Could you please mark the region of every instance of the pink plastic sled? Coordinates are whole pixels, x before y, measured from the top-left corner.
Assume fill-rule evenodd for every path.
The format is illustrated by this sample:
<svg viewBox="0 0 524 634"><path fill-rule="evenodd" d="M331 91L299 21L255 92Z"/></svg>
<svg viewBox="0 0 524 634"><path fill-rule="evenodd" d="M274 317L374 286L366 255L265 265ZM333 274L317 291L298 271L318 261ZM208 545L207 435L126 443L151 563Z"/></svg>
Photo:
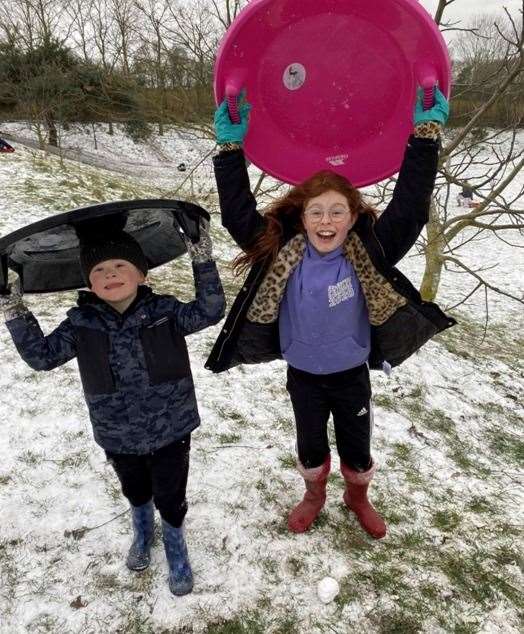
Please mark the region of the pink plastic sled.
<svg viewBox="0 0 524 634"><path fill-rule="evenodd" d="M433 88L436 84L447 97L450 87L450 63L445 43L431 16L414 0L252 0L234 21L222 42L216 59L214 92L217 104L227 97L232 119L238 116L237 97L244 86L247 91L247 100L253 104L245 147L247 157L259 167L280 180L296 184L319 170L329 168L348 177L355 186L363 186L380 181L398 171L408 137L412 129L412 116L417 85L425 88L425 105L430 108L433 98Z"/></svg>

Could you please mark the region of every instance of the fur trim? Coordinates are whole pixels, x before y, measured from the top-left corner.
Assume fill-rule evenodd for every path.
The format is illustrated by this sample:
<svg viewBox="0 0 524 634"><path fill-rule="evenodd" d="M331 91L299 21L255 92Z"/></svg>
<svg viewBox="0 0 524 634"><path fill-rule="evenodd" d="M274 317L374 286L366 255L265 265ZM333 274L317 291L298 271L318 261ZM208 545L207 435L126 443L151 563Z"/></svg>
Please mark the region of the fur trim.
<svg viewBox="0 0 524 634"><path fill-rule="evenodd" d="M355 232L350 232L344 244L345 256L353 265L363 291L367 305L370 323L376 326L385 323L399 308L407 303L406 298L396 292L386 278L378 272L372 263L362 242ZM280 303L283 297L288 279L303 258L306 246L306 240L302 234L297 234L280 250L276 259L268 271L255 296L247 314L247 319L252 322L267 324L277 322Z"/></svg>
<svg viewBox="0 0 524 634"><path fill-rule="evenodd" d="M317 467L313 468L305 468L297 457L297 468L301 476L307 481L313 482L317 482L326 478L330 471L331 461L331 457L329 454L324 463Z"/></svg>
<svg viewBox="0 0 524 634"><path fill-rule="evenodd" d="M366 301L370 323L375 326L383 324L401 307L407 304L407 299L398 293L385 278L374 266L362 242L355 232L351 232L344 244L346 258L352 263L362 288Z"/></svg>
<svg viewBox="0 0 524 634"><path fill-rule="evenodd" d="M344 464L345 463L340 462L340 466L341 472L345 481L351 484L362 485L369 484L373 478L376 471L378 467L378 465L373 459L371 467L367 471L363 472L359 472L351 469Z"/></svg>
<svg viewBox="0 0 524 634"><path fill-rule="evenodd" d="M439 139L441 134L442 128L441 124L435 121L425 121L427 122L422 122L416 125L414 129L413 134L416 138L425 138L435 140L435 141Z"/></svg>
<svg viewBox="0 0 524 634"><path fill-rule="evenodd" d="M279 306L284 294L287 282L289 278L302 259L306 248L306 240L302 234L297 234L280 249L276 259L271 266L260 286L247 313L248 320L258 323L273 323L278 319Z"/></svg>

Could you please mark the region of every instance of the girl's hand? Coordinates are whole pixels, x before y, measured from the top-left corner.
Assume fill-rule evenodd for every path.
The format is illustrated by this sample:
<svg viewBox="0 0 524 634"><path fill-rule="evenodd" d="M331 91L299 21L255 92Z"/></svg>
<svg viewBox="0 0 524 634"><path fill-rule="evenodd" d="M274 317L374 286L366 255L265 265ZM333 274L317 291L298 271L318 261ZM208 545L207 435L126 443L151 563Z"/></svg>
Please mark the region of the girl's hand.
<svg viewBox="0 0 524 634"><path fill-rule="evenodd" d="M216 110L214 118L214 124L217 143L221 145L228 143L242 144L247 133L249 120L249 113L252 107L245 99L245 92L243 91L240 96L241 102L238 109L241 121L236 125L230 119L227 101L224 100L220 106Z"/></svg>
<svg viewBox="0 0 524 634"><path fill-rule="evenodd" d="M449 103L441 91L436 86L435 91L435 103L433 107L428 110L423 110L423 91L419 89L417 93L417 100L414 113L414 126L427 121L434 121L444 126L448 120L449 114Z"/></svg>

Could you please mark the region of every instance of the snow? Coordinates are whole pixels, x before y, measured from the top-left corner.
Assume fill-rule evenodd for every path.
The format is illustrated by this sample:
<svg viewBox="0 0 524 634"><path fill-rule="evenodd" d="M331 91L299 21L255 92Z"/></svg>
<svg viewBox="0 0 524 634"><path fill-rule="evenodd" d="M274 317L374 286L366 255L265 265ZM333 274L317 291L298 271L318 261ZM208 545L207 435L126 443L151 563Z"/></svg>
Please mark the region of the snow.
<svg viewBox="0 0 524 634"><path fill-rule="evenodd" d="M340 590L338 582L334 578L330 577L325 577L317 584L317 594L319 599L325 604L331 603L335 598L338 594Z"/></svg>
<svg viewBox="0 0 524 634"><path fill-rule="evenodd" d="M459 310L463 323L432 341L388 377L376 372L372 376L375 401L374 455L380 467L369 494L389 522L388 538L379 542L368 539L342 505L342 483L335 454L326 507L312 531L297 536L286 532L286 513L301 498L303 487L294 468L294 420L285 387L285 365L281 362L238 368L215 376L202 367L220 326L187 338L203 425L193 434L186 533L195 579L194 593L175 599L167 588L167 569L159 533L148 572L131 574L123 563L130 540L130 518L115 475L93 439L75 362L47 373L35 373L20 360L5 328L0 327L0 416L4 436L0 446L0 632L305 632L466 631L519 633L518 595L523 576L518 566L518 526L522 524L521 462L516 454L522 435L524 380L521 331L524 322L521 304L489 293L489 333L482 343L483 297L474 298ZM210 158L198 162L213 150L213 143L176 128L147 146L137 146L117 132L112 138L97 127L98 151L80 125L64 135L64 144L101 158L116 172L64 160L22 147L0 159L0 236L53 213L100 200L173 194L178 187L217 212ZM524 264L522 250L489 237L467 246L467 261L473 266L498 264L486 273L495 285L521 294ZM185 257L151 273L153 287L189 299L193 293L189 262ZM26 298L46 333L58 324L75 297L74 292ZM241 281L233 277L229 265L237 251L214 215L214 246L230 304ZM438 302L450 306L467 294L473 282L464 275L444 273ZM414 249L400 267L416 283L422 278L423 262ZM337 581L341 592L326 606L318 597L318 583L327 577ZM12 134L30 135L22 124L1 125ZM175 166L182 161L195 170L191 180ZM257 169L250 167L253 184L258 177ZM117 173L122 165L133 173Z"/></svg>

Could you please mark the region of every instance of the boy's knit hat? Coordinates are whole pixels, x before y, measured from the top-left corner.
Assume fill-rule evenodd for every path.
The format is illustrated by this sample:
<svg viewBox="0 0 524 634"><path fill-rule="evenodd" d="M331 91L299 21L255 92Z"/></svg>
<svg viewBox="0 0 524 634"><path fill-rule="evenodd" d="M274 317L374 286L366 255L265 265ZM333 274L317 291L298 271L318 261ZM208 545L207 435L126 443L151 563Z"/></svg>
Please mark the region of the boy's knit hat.
<svg viewBox="0 0 524 634"><path fill-rule="evenodd" d="M146 276L149 268L146 257L137 241L130 235L122 231L113 234L109 237L99 241L95 241L81 242L80 249L80 265L85 282L90 288L89 276L91 271L97 264L106 260L115 259L123 259L133 264Z"/></svg>

